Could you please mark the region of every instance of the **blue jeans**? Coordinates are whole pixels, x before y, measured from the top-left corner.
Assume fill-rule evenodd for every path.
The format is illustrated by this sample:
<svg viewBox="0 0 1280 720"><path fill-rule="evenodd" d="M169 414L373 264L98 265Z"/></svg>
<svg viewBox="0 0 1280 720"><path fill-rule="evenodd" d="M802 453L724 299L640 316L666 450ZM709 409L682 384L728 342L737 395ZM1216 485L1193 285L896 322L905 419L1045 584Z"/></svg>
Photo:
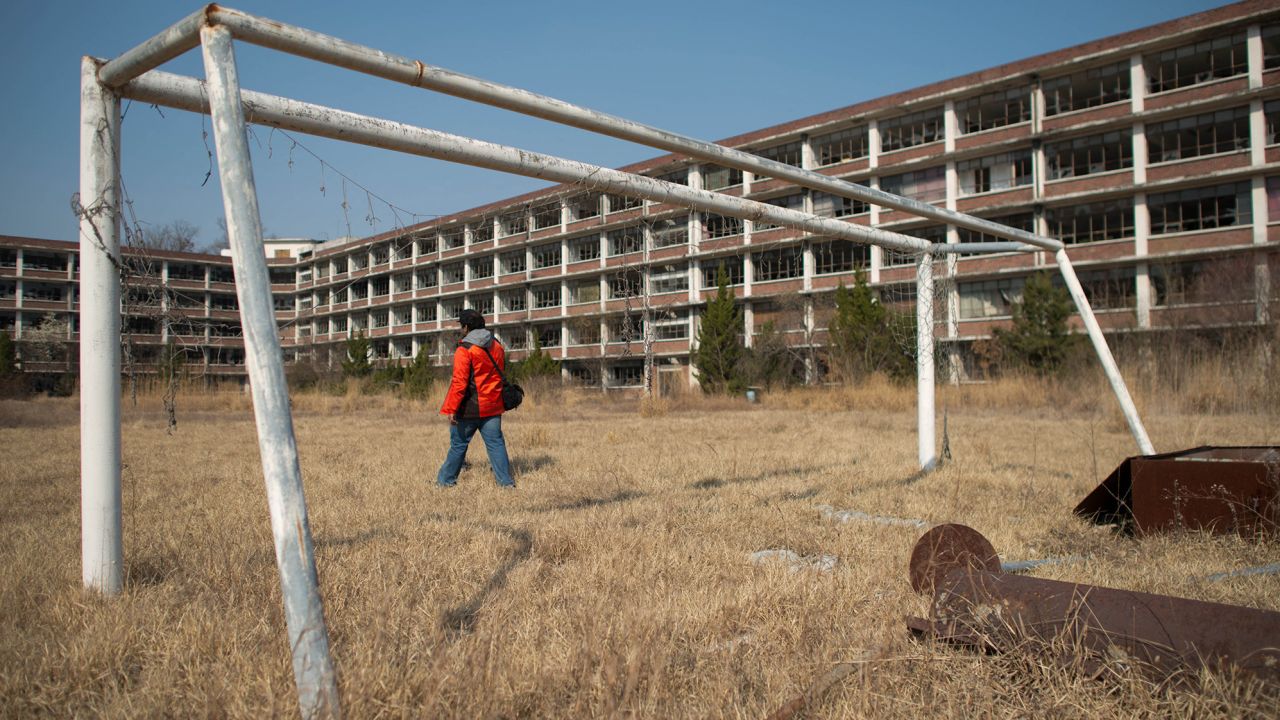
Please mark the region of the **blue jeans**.
<svg viewBox="0 0 1280 720"><path fill-rule="evenodd" d="M478 430L485 445L490 463L498 485L504 487L514 487L514 481L511 475L509 460L501 427L501 415L477 420L460 419L450 426L450 446L445 460L438 473L437 484L443 487L451 487L455 484L465 458L468 446L473 436Z"/></svg>

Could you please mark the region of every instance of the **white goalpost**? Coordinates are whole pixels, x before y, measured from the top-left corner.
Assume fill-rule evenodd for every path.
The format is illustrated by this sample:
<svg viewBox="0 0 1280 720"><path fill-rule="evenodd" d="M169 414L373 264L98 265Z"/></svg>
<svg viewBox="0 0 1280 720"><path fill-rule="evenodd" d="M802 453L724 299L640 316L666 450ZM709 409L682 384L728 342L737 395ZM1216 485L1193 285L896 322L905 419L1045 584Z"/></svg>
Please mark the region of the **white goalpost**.
<svg viewBox="0 0 1280 720"><path fill-rule="evenodd" d="M120 204L119 191L120 101L125 98L211 115L256 421L300 709L304 717L338 717L339 698L317 582L313 550L262 239L262 231L245 126L252 123L557 182L590 184L594 189L750 220L761 221L916 255L918 459L922 470L936 466L933 268L935 255L1036 250L1052 253L1140 452L1152 455L1154 449L1061 242L1045 237L521 90L467 76L321 34L210 4L112 61L85 57L82 65L81 114L80 244L82 301L80 358L81 402L82 561L84 585L110 595L123 586L120 491ZM986 243L940 243L647 177L240 88L234 55L233 38L405 84L480 102L868 203L896 209L1002 239ZM205 81L158 71L157 66L200 46L206 74Z"/></svg>

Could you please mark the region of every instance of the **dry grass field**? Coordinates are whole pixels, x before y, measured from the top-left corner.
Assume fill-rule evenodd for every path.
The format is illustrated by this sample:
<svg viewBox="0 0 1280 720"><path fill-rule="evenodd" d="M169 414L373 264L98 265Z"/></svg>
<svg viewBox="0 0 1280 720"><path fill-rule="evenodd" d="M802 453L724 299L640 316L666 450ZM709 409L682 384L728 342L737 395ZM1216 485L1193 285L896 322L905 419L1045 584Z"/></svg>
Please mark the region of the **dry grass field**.
<svg viewBox="0 0 1280 720"><path fill-rule="evenodd" d="M993 657L909 638L903 617L928 614L928 602L909 588L906 567L919 528L825 519L818 507L971 525L988 536L1006 561L1080 554L1083 562L1040 568L1034 575L1280 610L1280 576L1254 576L1209 583L1206 574L1280 561L1278 545L1194 533L1129 540L1075 519L1070 510L1118 461L1137 452L1111 400L1096 383L1075 389L1012 381L990 386L941 389L953 460L932 474L916 478L913 392L881 385L767 395L760 404L691 397L646 404L584 392L535 395L504 423L520 490L496 490L479 439L456 489L432 486L448 434L434 407L379 397L298 396L295 419L326 612L347 717L766 717L843 662L857 669L804 711L806 717L1277 717L1280 689L1245 678L1205 672L1193 685L1159 685L1136 675L1095 681L1056 668L1031 651ZM158 397L125 408L123 484L127 588L119 598L102 599L80 588L76 400L0 401L0 717L293 717L297 712L251 410L243 395L187 392L178 398L178 431L167 436ZM1209 444L1280 444L1280 408L1233 412L1213 391L1178 401L1139 391L1151 435L1159 451ZM750 554L771 548L836 559L831 569L751 562Z"/></svg>

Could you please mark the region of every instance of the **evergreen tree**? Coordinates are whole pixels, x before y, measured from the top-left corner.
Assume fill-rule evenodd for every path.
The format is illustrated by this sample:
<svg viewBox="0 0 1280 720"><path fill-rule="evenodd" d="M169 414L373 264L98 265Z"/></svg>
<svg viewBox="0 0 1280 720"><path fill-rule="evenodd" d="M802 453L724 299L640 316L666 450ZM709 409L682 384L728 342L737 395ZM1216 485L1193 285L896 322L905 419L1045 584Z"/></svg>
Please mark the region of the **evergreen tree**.
<svg viewBox="0 0 1280 720"><path fill-rule="evenodd" d="M370 358L372 348L369 339L364 336L361 330L346 341L345 346L347 357L341 361L344 377L353 377L360 378L368 376L373 370Z"/></svg>
<svg viewBox="0 0 1280 720"><path fill-rule="evenodd" d="M744 364L744 381L750 385L771 388L788 384L794 379L792 372L792 355L784 337L772 321L764 322L754 337L753 347L747 349Z"/></svg>
<svg viewBox="0 0 1280 720"><path fill-rule="evenodd" d="M7 331L0 331L0 379L17 373L17 364L16 347Z"/></svg>
<svg viewBox="0 0 1280 720"><path fill-rule="evenodd" d="M508 375L513 381L522 381L537 378L558 378L561 372L560 363L543 350L537 333L534 333L532 350L524 360L514 363Z"/></svg>
<svg viewBox="0 0 1280 720"><path fill-rule="evenodd" d="M883 372L896 379L911 377L914 366L914 316L908 313L898 313L891 311L882 304L868 284L865 273L857 272L853 287L838 286L835 295L835 313L830 323L829 332L834 364L851 380L859 380L874 372Z"/></svg>
<svg viewBox="0 0 1280 720"><path fill-rule="evenodd" d="M403 368L402 375L402 392L407 397L418 399L425 398L429 391L434 380L434 369L431 364L428 346L425 344L420 347L419 351L411 363Z"/></svg>
<svg viewBox="0 0 1280 720"><path fill-rule="evenodd" d="M735 305L735 298L728 286L728 275L721 265L717 279L718 290L715 297L709 301L703 315L698 337L698 346L693 358L697 378L704 392L738 392L744 387L741 364L744 354L744 348L739 338L742 327L742 317Z"/></svg>
<svg viewBox="0 0 1280 720"><path fill-rule="evenodd" d="M1006 356L1015 363L1042 374L1053 374L1062 368L1075 344L1076 338L1069 333L1067 322L1074 308L1066 288L1054 286L1048 274L1041 271L1029 277L1024 286L1021 302L1014 304L1012 326L1009 330L997 329L995 335Z"/></svg>

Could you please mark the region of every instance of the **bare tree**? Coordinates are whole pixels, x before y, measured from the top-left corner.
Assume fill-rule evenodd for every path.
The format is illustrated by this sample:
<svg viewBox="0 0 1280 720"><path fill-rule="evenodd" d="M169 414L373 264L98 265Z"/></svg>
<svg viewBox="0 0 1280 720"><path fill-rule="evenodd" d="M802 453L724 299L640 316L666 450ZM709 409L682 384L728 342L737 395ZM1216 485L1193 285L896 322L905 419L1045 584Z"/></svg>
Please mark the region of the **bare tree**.
<svg viewBox="0 0 1280 720"><path fill-rule="evenodd" d="M199 232L198 227L184 220L177 220L167 224L148 229L137 228L136 231L128 234L129 244L134 247L150 250L158 250L184 252L197 252L195 239Z"/></svg>

